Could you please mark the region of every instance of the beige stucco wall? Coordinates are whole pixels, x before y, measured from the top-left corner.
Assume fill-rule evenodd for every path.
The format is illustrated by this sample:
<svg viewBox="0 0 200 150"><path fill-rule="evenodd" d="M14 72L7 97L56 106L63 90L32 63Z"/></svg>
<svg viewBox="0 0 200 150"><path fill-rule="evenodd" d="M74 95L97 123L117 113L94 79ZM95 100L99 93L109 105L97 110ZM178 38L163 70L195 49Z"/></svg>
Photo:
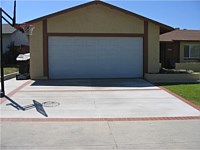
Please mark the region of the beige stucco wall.
<svg viewBox="0 0 200 150"><path fill-rule="evenodd" d="M200 62L187 62L183 63L176 63L176 69L183 69L192 70L198 72L200 72Z"/></svg>
<svg viewBox="0 0 200 150"><path fill-rule="evenodd" d="M160 68L159 57L159 26L158 26L154 24L149 22L148 25L148 72L151 73L158 73Z"/></svg>
<svg viewBox="0 0 200 150"><path fill-rule="evenodd" d="M200 42L180 42L180 63L189 62L194 62L191 60L184 60L184 45L191 44L200 45Z"/></svg>
<svg viewBox="0 0 200 150"><path fill-rule="evenodd" d="M133 16L131 16L122 12L100 5L92 5L87 7L86 7L60 15L50 18L47 20L48 24L48 32L51 33L143 33L144 31L144 21Z"/></svg>
<svg viewBox="0 0 200 150"><path fill-rule="evenodd" d="M42 27L42 23L41 21L39 22L34 24L35 28L33 31L32 35L30 35L30 52L31 56L30 63L30 70L31 78L34 79L42 78L43 76L43 36Z"/></svg>
<svg viewBox="0 0 200 150"><path fill-rule="evenodd" d="M95 5L83 8L60 15L47 19L47 29L48 33L127 33L144 34L144 21L135 17L136 16L131 16L122 12L120 12L114 9L111 9L107 7L99 5ZM30 50L31 54L30 71L32 79L45 78L43 72L43 33L42 21L41 21L34 24L35 28L32 35L30 37ZM148 25L148 73L155 73L159 72L160 65L159 60L159 26L149 22Z"/></svg>

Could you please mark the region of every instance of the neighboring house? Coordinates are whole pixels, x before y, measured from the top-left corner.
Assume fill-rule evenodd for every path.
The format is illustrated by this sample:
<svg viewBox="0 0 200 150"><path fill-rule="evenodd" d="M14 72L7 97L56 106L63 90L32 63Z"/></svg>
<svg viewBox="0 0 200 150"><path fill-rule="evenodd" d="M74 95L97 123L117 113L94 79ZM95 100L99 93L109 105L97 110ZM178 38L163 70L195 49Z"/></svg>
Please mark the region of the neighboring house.
<svg viewBox="0 0 200 150"><path fill-rule="evenodd" d="M25 53L29 53L29 40L27 35L21 31L20 30L16 30L16 32L15 30L11 36L11 44L12 42L15 46L16 47L17 47L19 53L23 54Z"/></svg>
<svg viewBox="0 0 200 150"><path fill-rule="evenodd" d="M160 34L174 30L173 28L158 22L131 12L112 5L101 1L93 1L88 3L71 8L52 14L28 22L26 22L35 26L33 33L30 37L30 51L31 55L30 66L30 72L31 78L36 79L42 78L51 79L87 78L143 78L145 73L158 73L160 68L159 55L159 36Z"/></svg>
<svg viewBox="0 0 200 150"><path fill-rule="evenodd" d="M2 34L3 48L3 53L4 53L9 50L9 47L11 43L11 36L12 34L16 29L7 24L3 24L2 27Z"/></svg>
<svg viewBox="0 0 200 150"><path fill-rule="evenodd" d="M15 44L13 45L20 48L18 50L23 52L26 51L24 52L29 52L29 40L27 36L28 35L26 35L22 32L14 28L8 24L3 24L2 27L2 35L3 39L2 37L3 43L3 51L4 53L9 50L9 46L12 44Z"/></svg>
<svg viewBox="0 0 200 150"><path fill-rule="evenodd" d="M11 42L13 42L15 46L19 46L24 45L29 46L29 43L28 36L24 33L19 30L16 30L16 32L15 30L11 36Z"/></svg>
<svg viewBox="0 0 200 150"><path fill-rule="evenodd" d="M186 69L190 69L196 71L200 71L200 30L180 30L179 29L160 35L160 61L162 65L162 67L167 68Z"/></svg>

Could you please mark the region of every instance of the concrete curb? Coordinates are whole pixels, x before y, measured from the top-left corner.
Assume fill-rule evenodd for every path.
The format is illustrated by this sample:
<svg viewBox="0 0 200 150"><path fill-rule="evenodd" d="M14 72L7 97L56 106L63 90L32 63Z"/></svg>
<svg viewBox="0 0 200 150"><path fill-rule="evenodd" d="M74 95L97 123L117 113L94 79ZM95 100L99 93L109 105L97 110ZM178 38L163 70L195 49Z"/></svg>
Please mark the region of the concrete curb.
<svg viewBox="0 0 200 150"><path fill-rule="evenodd" d="M4 79L5 81L16 77L16 74L19 72L15 72L10 74L4 75Z"/></svg>

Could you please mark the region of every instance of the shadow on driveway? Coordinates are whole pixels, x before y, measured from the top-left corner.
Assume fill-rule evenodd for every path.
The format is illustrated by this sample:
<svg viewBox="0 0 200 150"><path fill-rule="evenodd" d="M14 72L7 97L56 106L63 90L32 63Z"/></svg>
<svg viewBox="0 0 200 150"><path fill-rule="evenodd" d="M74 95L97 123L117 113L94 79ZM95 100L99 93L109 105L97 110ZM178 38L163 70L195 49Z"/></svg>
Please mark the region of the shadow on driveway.
<svg viewBox="0 0 200 150"><path fill-rule="evenodd" d="M7 104L7 106L12 106L18 110L26 111L31 109L36 108L37 112L38 112L43 115L43 116L48 117L48 116L44 109L42 104L34 100L33 99L33 104L28 105L24 106L22 106L12 99L10 97L6 96L5 97L6 99L12 103Z"/></svg>
<svg viewBox="0 0 200 150"><path fill-rule="evenodd" d="M35 82L30 86L77 86L94 87L153 87L155 86L146 81L142 79L70 79L68 80L35 80Z"/></svg>

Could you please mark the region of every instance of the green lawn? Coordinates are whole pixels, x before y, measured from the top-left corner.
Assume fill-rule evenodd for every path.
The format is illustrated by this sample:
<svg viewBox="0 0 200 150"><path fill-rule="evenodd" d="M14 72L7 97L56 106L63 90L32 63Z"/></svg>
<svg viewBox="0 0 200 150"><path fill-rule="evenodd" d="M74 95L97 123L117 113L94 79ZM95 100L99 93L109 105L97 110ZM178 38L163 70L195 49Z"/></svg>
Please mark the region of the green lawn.
<svg viewBox="0 0 200 150"><path fill-rule="evenodd" d="M5 76L6 74L10 74L16 72L18 72L18 68L14 67L6 67L5 66L4 71Z"/></svg>
<svg viewBox="0 0 200 150"><path fill-rule="evenodd" d="M183 84L177 83L179 84L171 84L173 83L169 84L164 83L162 84L158 84L178 95L190 101L191 102L200 106L200 84L188 84L190 83Z"/></svg>

